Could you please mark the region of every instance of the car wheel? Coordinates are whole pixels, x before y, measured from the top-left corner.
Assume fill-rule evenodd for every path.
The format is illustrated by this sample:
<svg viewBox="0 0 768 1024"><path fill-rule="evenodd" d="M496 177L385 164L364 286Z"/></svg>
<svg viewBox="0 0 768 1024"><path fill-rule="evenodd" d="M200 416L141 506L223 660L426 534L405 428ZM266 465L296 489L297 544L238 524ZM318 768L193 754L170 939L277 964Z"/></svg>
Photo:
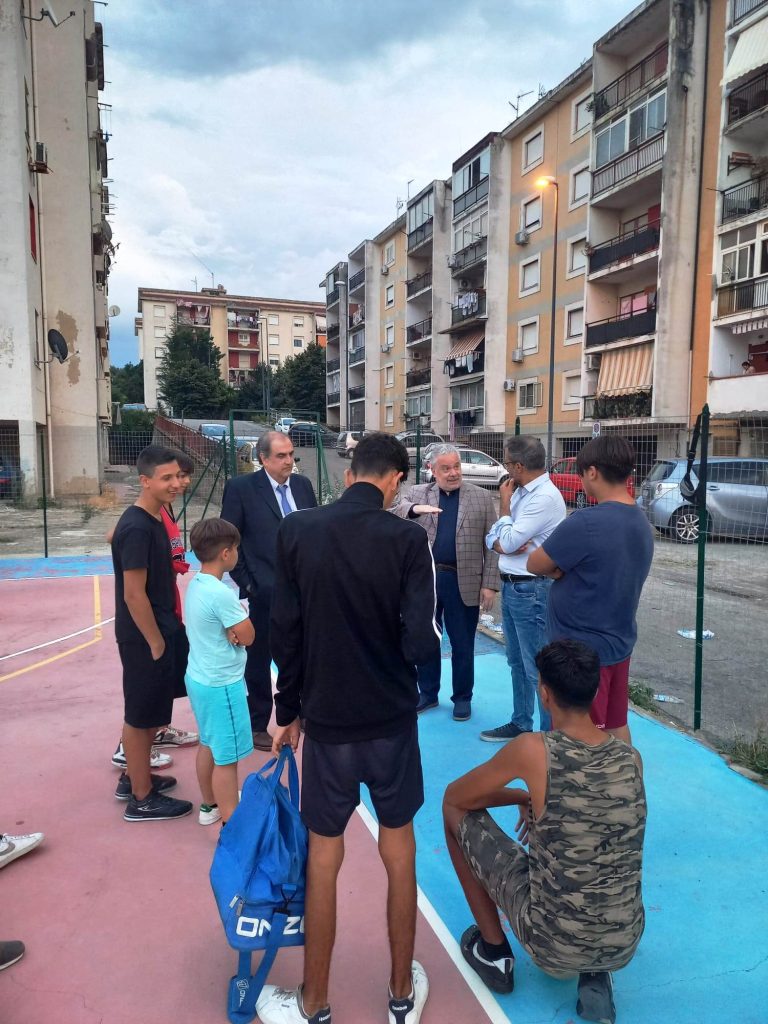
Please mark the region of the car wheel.
<svg viewBox="0 0 768 1024"><path fill-rule="evenodd" d="M582 509L588 506L587 497L584 491L578 491L575 497L575 504L578 509Z"/></svg>
<svg viewBox="0 0 768 1024"><path fill-rule="evenodd" d="M672 534L675 540L680 543L693 543L698 540L699 532L699 516L697 511L691 506L685 506L678 509L673 515L671 521Z"/></svg>

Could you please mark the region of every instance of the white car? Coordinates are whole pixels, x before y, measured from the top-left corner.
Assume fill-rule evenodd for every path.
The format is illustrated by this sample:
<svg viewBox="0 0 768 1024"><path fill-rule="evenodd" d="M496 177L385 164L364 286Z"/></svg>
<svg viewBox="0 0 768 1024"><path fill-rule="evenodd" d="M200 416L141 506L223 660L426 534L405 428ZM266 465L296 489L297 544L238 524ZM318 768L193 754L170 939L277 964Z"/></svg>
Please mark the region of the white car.
<svg viewBox="0 0 768 1024"><path fill-rule="evenodd" d="M297 422L296 418L287 416L285 416L277 420L274 426L274 429L284 434L288 434L290 428L293 423Z"/></svg>

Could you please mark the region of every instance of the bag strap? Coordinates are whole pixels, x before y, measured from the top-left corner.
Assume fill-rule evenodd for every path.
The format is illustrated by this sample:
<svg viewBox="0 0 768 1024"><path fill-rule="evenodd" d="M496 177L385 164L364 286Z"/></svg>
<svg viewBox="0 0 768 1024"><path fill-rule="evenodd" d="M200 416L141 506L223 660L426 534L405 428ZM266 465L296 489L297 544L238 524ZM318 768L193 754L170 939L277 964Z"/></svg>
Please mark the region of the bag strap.
<svg viewBox="0 0 768 1024"><path fill-rule="evenodd" d="M249 1024L255 1019L257 1002L280 947L284 929L287 922L287 913L281 909L276 909L272 916L271 927L265 948L258 968L255 974L251 977L252 955L250 951L240 953L238 959L238 974L230 979L228 1010L228 1018L231 1024Z"/></svg>
<svg viewBox="0 0 768 1024"><path fill-rule="evenodd" d="M706 493L701 481L694 487L691 477L693 466L700 440L702 416L698 414L687 453L687 467L680 485L680 491L683 497L696 507L700 508L704 506L706 499ZM706 454L702 444L702 455L700 468L704 468L703 477L706 473Z"/></svg>

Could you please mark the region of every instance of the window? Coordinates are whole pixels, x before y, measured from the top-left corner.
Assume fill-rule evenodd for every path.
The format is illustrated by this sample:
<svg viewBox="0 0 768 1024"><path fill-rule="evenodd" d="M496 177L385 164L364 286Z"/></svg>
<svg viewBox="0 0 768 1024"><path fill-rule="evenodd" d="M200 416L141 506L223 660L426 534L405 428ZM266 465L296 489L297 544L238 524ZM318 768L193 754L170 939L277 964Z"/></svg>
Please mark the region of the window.
<svg viewBox="0 0 768 1024"><path fill-rule="evenodd" d="M269 362L270 367L274 368L278 368L280 366L280 362L279 358L271 358L270 357Z"/></svg>
<svg viewBox="0 0 768 1024"><path fill-rule="evenodd" d="M542 219L542 203L541 196L538 195L522 203L522 228L527 231L532 231L541 227Z"/></svg>
<svg viewBox="0 0 768 1024"><path fill-rule="evenodd" d="M599 168L657 135L664 130L666 119L666 89L652 96L641 99L630 108L629 113L613 123L597 134L595 167Z"/></svg>
<svg viewBox="0 0 768 1024"><path fill-rule="evenodd" d="M543 162L544 150L544 133L542 128L523 140L523 173Z"/></svg>
<svg viewBox="0 0 768 1024"><path fill-rule="evenodd" d="M293 344L294 348L302 348L304 343L304 338L293 338Z"/></svg>
<svg viewBox="0 0 768 1024"><path fill-rule="evenodd" d="M590 94L574 102L573 109L573 136L578 135L588 127L592 121L592 113L589 107L591 100Z"/></svg>
<svg viewBox="0 0 768 1024"><path fill-rule="evenodd" d="M406 398L406 413L408 417L412 417L420 415L431 415L431 392L424 392L417 395ZM425 435L422 433L422 439L425 444L428 443L425 439Z"/></svg>
<svg viewBox="0 0 768 1024"><path fill-rule="evenodd" d="M618 315L621 317L629 317L644 312L650 308L655 308L656 293L654 288L626 295L620 297L618 303Z"/></svg>
<svg viewBox="0 0 768 1024"><path fill-rule="evenodd" d="M394 365L386 365L385 368L385 387L394 387Z"/></svg>
<svg viewBox="0 0 768 1024"><path fill-rule="evenodd" d="M248 332L238 332L238 343L242 345L248 345L250 340L250 336Z"/></svg>
<svg viewBox="0 0 768 1024"><path fill-rule="evenodd" d="M433 216L433 192L431 191L408 208L408 233L412 232L421 226Z"/></svg>
<svg viewBox="0 0 768 1024"><path fill-rule="evenodd" d="M490 149L488 148L453 174L452 183L452 193L454 201L459 197L477 185L481 180L489 175L490 169Z"/></svg>
<svg viewBox="0 0 768 1024"><path fill-rule="evenodd" d="M586 267L587 258L585 252L586 238L582 236L568 242L568 266L567 277L574 276L583 273Z"/></svg>
<svg viewBox="0 0 768 1024"><path fill-rule="evenodd" d="M390 348L394 347L395 341L395 328L394 324L388 324L385 328L385 344Z"/></svg>
<svg viewBox="0 0 768 1024"><path fill-rule="evenodd" d="M304 316L295 316L293 320L293 324L294 328L300 328L304 326Z"/></svg>
<svg viewBox="0 0 768 1024"><path fill-rule="evenodd" d="M395 262L395 244L394 241L386 245L384 253L384 265L389 266Z"/></svg>
<svg viewBox="0 0 768 1024"><path fill-rule="evenodd" d="M157 304L153 306L153 313L154 319L159 320L165 320L166 316L166 309L165 305L157 305Z"/></svg>
<svg viewBox="0 0 768 1024"><path fill-rule="evenodd" d="M482 409L484 406L484 380L479 380L473 382L452 387L450 391L451 395L451 410L455 412Z"/></svg>
<svg viewBox="0 0 768 1024"><path fill-rule="evenodd" d="M518 411L532 411L542 406L543 402L542 395L543 389L543 385L535 380L518 382L517 391L517 399Z"/></svg>
<svg viewBox="0 0 768 1024"><path fill-rule="evenodd" d="M570 206L573 207L582 204L588 200L590 192L591 175L588 165L574 170L571 175L571 183Z"/></svg>
<svg viewBox="0 0 768 1024"><path fill-rule="evenodd" d="M754 223L745 227L727 232L721 236L721 281L723 285L768 273L768 223L763 225L763 234L767 236L758 244L758 225Z"/></svg>
<svg viewBox="0 0 768 1024"><path fill-rule="evenodd" d="M391 284L386 287L385 292L385 299L386 307L390 307L394 305L395 298L394 294L395 290L394 284Z"/></svg>
<svg viewBox="0 0 768 1024"><path fill-rule="evenodd" d="M539 345L539 317L518 323L518 348L523 350L524 353L528 354L537 352Z"/></svg>
<svg viewBox="0 0 768 1024"><path fill-rule="evenodd" d="M35 206L31 197L29 197L29 214L30 236L30 247L31 255L34 261L37 262L37 231Z"/></svg>
<svg viewBox="0 0 768 1024"><path fill-rule="evenodd" d="M164 358L166 350L162 347L155 347L154 351L155 359L160 360Z"/></svg>
<svg viewBox="0 0 768 1024"><path fill-rule="evenodd" d="M154 338L166 339L166 328L163 326L154 326Z"/></svg>
<svg viewBox="0 0 768 1024"><path fill-rule="evenodd" d="M42 359L40 347L40 313L35 309L35 361L38 367L41 368Z"/></svg>
<svg viewBox="0 0 768 1024"><path fill-rule="evenodd" d="M271 333L268 337L268 343L269 347L279 347L280 342L279 335L272 335Z"/></svg>
<svg viewBox="0 0 768 1024"><path fill-rule="evenodd" d="M394 408L393 404L387 404L385 407L385 425L390 426L394 425Z"/></svg>
<svg viewBox="0 0 768 1024"><path fill-rule="evenodd" d="M581 340L583 335L584 321L584 310L582 304L565 308L565 335L564 344L572 344Z"/></svg>
<svg viewBox="0 0 768 1024"><path fill-rule="evenodd" d="M520 264L520 295L537 291L540 286L540 256L536 257Z"/></svg>
<svg viewBox="0 0 768 1024"><path fill-rule="evenodd" d="M562 403L563 407L579 406L581 401L581 372L572 372L563 374L563 382Z"/></svg>
<svg viewBox="0 0 768 1024"><path fill-rule="evenodd" d="M279 325L279 314L270 314L268 317L268 322L269 326L275 326Z"/></svg>
<svg viewBox="0 0 768 1024"><path fill-rule="evenodd" d="M458 252L488 235L488 214L487 209L480 213L476 213L465 218L454 226L454 252Z"/></svg>

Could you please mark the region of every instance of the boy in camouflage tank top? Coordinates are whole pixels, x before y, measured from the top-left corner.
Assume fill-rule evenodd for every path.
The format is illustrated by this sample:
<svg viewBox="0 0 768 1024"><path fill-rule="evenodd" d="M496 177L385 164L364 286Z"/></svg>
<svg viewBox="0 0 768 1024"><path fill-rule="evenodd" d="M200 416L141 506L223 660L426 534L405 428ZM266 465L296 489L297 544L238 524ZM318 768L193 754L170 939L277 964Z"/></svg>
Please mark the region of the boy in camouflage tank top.
<svg viewBox="0 0 768 1024"><path fill-rule="evenodd" d="M499 910L507 917L518 941L539 967L556 978L579 977L577 1011L584 1020L612 1024L616 1019L610 972L625 966L634 954L645 926L641 884L646 805L640 756L629 745L597 728L590 719L590 706L598 688L600 668L596 652L578 641L559 640L542 649L537 656L541 704L552 714L552 732L524 734L505 745L494 758L452 783L445 792L444 813L448 851L476 922L461 936L462 955L489 987L498 992L512 992L514 957L499 920ZM487 808L519 805L518 842L502 831L489 814ZM522 779L528 789L506 788L514 779Z"/></svg>

